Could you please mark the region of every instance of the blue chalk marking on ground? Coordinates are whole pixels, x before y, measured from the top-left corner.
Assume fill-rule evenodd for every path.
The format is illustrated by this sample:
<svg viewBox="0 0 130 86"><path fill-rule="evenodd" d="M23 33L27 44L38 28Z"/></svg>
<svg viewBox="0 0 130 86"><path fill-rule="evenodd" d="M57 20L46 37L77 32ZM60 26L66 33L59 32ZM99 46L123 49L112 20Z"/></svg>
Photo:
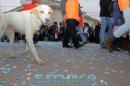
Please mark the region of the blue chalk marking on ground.
<svg viewBox="0 0 130 86"><path fill-rule="evenodd" d="M2 71L2 73L6 74L10 72L11 68L3 67L4 68L0 68Z"/></svg>
<svg viewBox="0 0 130 86"><path fill-rule="evenodd" d="M35 84L31 82L30 85L31 86L37 86Z"/></svg>
<svg viewBox="0 0 130 86"><path fill-rule="evenodd" d="M26 81L24 79L22 82L22 86L26 86Z"/></svg>
<svg viewBox="0 0 130 86"><path fill-rule="evenodd" d="M94 75L88 75L88 79L96 81L94 80L96 80L96 76Z"/></svg>
<svg viewBox="0 0 130 86"><path fill-rule="evenodd" d="M0 85L6 84L7 81L5 80L0 80Z"/></svg>
<svg viewBox="0 0 130 86"><path fill-rule="evenodd" d="M92 85L90 86L97 86L97 83L92 83Z"/></svg>
<svg viewBox="0 0 130 86"><path fill-rule="evenodd" d="M43 79L43 76L45 75L41 74L36 74L34 75L36 79Z"/></svg>

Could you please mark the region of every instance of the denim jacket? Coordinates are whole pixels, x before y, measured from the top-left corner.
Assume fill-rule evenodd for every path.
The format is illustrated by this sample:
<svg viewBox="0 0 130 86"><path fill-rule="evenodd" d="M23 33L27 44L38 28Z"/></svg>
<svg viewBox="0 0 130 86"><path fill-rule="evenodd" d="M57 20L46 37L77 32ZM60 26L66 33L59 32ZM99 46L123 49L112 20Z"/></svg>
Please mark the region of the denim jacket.
<svg viewBox="0 0 130 86"><path fill-rule="evenodd" d="M115 18L121 18L123 15L119 8L118 3L117 1L113 1L113 8L112 17Z"/></svg>

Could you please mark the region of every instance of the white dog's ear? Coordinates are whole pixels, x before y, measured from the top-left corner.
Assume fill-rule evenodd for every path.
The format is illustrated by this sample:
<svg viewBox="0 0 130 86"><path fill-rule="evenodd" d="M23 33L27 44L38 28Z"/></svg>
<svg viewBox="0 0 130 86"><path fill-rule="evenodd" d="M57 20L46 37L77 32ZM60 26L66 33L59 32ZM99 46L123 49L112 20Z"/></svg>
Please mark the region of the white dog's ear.
<svg viewBox="0 0 130 86"><path fill-rule="evenodd" d="M41 16L41 12L37 9L33 9L31 12L31 13L37 15L35 16L39 17Z"/></svg>

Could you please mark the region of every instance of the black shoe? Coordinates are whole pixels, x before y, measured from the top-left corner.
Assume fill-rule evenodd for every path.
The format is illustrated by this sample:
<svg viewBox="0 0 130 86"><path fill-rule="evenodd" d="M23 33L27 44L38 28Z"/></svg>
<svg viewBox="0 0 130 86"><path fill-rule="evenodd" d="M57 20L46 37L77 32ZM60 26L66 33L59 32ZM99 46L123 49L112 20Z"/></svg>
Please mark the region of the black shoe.
<svg viewBox="0 0 130 86"><path fill-rule="evenodd" d="M63 48L74 48L72 46L68 45L63 45Z"/></svg>
<svg viewBox="0 0 130 86"><path fill-rule="evenodd" d="M79 44L76 46L73 47L76 49L77 49L83 46L85 44Z"/></svg>

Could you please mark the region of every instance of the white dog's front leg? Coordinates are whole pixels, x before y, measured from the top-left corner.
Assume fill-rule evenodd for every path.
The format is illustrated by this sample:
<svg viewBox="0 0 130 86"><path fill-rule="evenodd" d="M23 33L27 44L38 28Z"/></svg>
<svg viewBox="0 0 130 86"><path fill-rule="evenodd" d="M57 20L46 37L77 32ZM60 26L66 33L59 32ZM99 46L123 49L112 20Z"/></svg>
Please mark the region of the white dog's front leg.
<svg viewBox="0 0 130 86"><path fill-rule="evenodd" d="M13 45L14 39L14 31L12 31L8 30L7 33L7 35L9 39L9 44L11 57L16 57L16 52Z"/></svg>
<svg viewBox="0 0 130 86"><path fill-rule="evenodd" d="M32 39L32 36L28 36L26 33L26 40L31 51L34 56L37 63L40 64L44 64L44 61L40 59L40 57L38 55L35 47Z"/></svg>

